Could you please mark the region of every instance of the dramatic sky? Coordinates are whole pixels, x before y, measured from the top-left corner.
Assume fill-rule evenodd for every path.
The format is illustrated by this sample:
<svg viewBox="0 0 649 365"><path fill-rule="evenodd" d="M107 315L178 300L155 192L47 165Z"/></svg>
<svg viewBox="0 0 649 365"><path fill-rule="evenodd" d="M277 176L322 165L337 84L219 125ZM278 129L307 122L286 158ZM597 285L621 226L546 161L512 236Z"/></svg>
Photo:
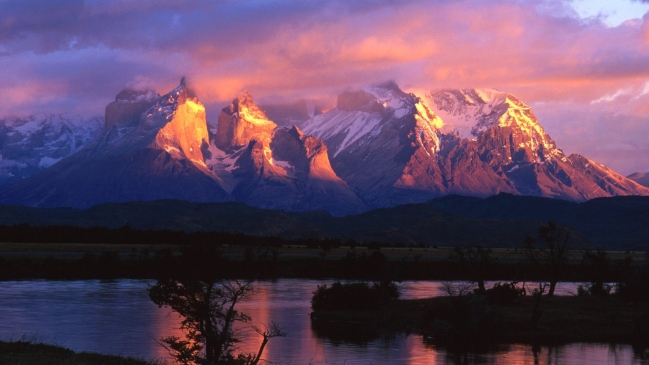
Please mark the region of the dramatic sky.
<svg viewBox="0 0 649 365"><path fill-rule="evenodd" d="M625 174L649 169L649 0L329 0L225 1L143 0L0 0L0 116L61 112L100 116L106 106L123 87L150 87L163 94L175 86L184 74L208 108L208 119L216 120L219 107L245 89L266 104L305 97L330 100L344 88L367 85L393 79L406 91L418 93L441 88L491 87L512 93L534 108L541 124L566 153L579 152Z"/></svg>

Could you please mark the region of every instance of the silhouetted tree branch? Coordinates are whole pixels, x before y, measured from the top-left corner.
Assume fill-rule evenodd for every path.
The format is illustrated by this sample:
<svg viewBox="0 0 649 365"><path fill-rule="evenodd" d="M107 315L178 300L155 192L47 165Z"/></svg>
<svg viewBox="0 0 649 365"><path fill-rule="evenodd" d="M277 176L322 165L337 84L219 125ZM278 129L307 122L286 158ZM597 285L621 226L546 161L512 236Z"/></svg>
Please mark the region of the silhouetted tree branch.
<svg viewBox="0 0 649 365"><path fill-rule="evenodd" d="M544 275L550 283L547 296L553 296L559 279L565 265L568 261L572 242L570 229L558 226L555 222L549 221L547 225L541 226L538 230L539 243L527 235L525 242L525 252L532 263L540 266L544 272Z"/></svg>

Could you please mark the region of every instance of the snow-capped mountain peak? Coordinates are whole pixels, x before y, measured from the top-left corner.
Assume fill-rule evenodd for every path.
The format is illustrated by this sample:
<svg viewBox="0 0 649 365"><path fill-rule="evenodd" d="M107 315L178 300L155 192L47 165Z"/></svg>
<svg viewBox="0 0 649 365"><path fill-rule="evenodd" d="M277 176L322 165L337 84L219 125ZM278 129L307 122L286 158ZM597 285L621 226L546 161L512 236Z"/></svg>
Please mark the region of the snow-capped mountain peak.
<svg viewBox="0 0 649 365"><path fill-rule="evenodd" d="M616 195L649 195L649 190L582 156L574 155L566 157L545 132L529 107L512 95L493 89L444 90L427 94L425 99L403 91L393 82L347 91L338 96L336 108L313 116L300 126L280 127L245 93L238 96L219 115L216 132L211 141L203 105L182 80L179 86L162 96L147 90L123 90L106 108L105 126L90 144L75 133L88 123L80 118L28 118L0 121L0 174L28 171L15 168L21 164L36 171L52 164L49 168L25 179L8 183L0 191L0 203L46 206L69 206L85 208L101 202L173 198L194 201L223 201L232 199L260 207L296 210L324 209L337 214L345 214L369 208L416 202L447 194L488 196L504 192L576 200ZM28 149L39 154L20 154Z"/></svg>
<svg viewBox="0 0 649 365"><path fill-rule="evenodd" d="M366 139L371 139L379 135L389 120L396 120L413 115L417 122L419 132L426 130L430 138L437 138L434 130L442 126L443 122L424 103L421 99L413 94L405 93L393 82L387 82L362 89L343 92L338 96L336 108L326 113L315 116L301 125L305 133L314 135L328 141L328 148L334 158L347 148Z"/></svg>
<svg viewBox="0 0 649 365"><path fill-rule="evenodd" d="M426 95L430 101L436 112L444 122L441 130L443 134L457 134L460 138L469 139L476 139L485 129L498 124L499 117L507 110L507 94L498 91L494 89L464 89L460 90L443 90L430 93Z"/></svg>
<svg viewBox="0 0 649 365"><path fill-rule="evenodd" d="M542 162L553 155L564 159L563 152L559 150L538 122L531 108L512 95L495 89L464 89L460 90L444 90L428 93L427 97L435 109L435 113L439 115L444 122L440 132L444 134L455 134L464 139L475 140L492 127L517 127L524 135L516 148L527 148L538 154L538 162Z"/></svg>
<svg viewBox="0 0 649 365"><path fill-rule="evenodd" d="M101 127L103 121L101 117L88 118L77 115L65 114L42 114L19 118L7 118L0 120L0 183L26 177L52 165L64 158L78 151L90 141Z"/></svg>
<svg viewBox="0 0 649 365"><path fill-rule="evenodd" d="M155 104L146 111L145 116L141 122L141 128L146 129L150 129L159 128L165 125L168 121L172 119L179 104L184 103L187 99L187 89L182 81L180 85L168 93L158 98Z"/></svg>

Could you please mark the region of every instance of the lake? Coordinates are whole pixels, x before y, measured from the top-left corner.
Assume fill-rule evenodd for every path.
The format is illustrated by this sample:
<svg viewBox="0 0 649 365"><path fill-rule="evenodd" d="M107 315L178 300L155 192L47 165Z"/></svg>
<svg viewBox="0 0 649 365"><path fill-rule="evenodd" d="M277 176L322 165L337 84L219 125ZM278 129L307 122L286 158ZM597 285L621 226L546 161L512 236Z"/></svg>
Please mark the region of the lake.
<svg viewBox="0 0 649 365"><path fill-rule="evenodd" d="M112 281L89 280L85 281L14 281L0 282L0 338L5 340L32 339L63 346L78 351L88 351L137 357L147 359L167 359L167 352L155 342L161 337L181 334L178 330L179 318L167 309L160 309L149 300L146 290L151 281L125 279ZM539 347L518 344L500 347L488 353L451 354L427 345L420 335L395 334L363 339L331 338L312 328L309 316L311 294L317 286L331 281L296 279L255 282L255 293L238 308L252 317L252 324L279 322L288 332L287 337L271 339L263 357L269 361L284 364L342 364L346 365L363 364L517 364L649 364L649 354L635 353L630 345L596 344L572 344L563 346ZM439 281L406 281L401 284L403 298L421 298L445 294ZM244 351L255 352L262 339L248 327L243 327L242 334ZM577 283L559 283L557 294L575 293Z"/></svg>

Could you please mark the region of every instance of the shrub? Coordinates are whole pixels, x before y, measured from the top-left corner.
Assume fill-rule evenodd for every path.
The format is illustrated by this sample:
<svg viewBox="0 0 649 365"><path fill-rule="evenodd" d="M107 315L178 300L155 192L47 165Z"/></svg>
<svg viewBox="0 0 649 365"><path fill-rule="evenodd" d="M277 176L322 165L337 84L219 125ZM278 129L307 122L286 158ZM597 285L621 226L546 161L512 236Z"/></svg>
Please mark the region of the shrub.
<svg viewBox="0 0 649 365"><path fill-rule="evenodd" d="M577 296L585 296L589 295L598 296L603 296L610 295L612 290L613 290L613 286L606 284L602 284L598 285L594 284L588 285L590 284L580 284L577 288Z"/></svg>
<svg viewBox="0 0 649 365"><path fill-rule="evenodd" d="M525 295L525 289L516 286L517 282L513 281L511 282L497 283L490 289L486 290L486 296L489 301L501 304L511 303L517 298Z"/></svg>
<svg viewBox="0 0 649 365"><path fill-rule="evenodd" d="M367 282L345 283L338 281L333 283L330 287L326 285L319 285L312 298L311 302L313 311L326 310L369 310L376 309L381 305L392 299L397 299L399 295L398 287L392 281L385 281L378 283L374 283L371 287Z"/></svg>

